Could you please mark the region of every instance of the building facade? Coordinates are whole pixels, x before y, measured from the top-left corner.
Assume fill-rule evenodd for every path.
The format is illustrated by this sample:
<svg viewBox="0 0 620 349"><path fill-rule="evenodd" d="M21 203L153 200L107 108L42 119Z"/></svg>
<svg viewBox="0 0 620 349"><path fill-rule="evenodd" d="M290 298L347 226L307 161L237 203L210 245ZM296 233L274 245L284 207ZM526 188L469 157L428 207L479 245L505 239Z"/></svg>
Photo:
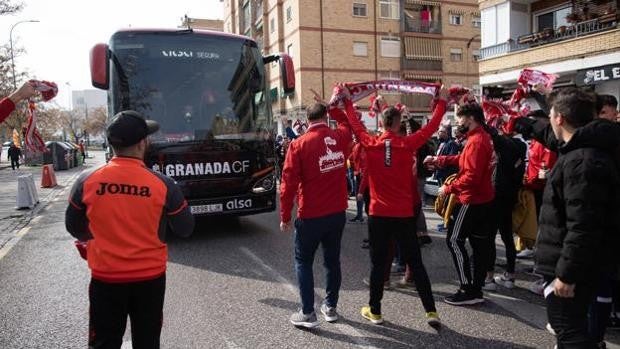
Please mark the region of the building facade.
<svg viewBox="0 0 620 349"><path fill-rule="evenodd" d="M96 108L101 107L107 108L107 92L102 90L96 89L89 89L85 90L76 90L72 91L72 110L91 110Z"/></svg>
<svg viewBox="0 0 620 349"><path fill-rule="evenodd" d="M480 8L482 19L482 37L481 59L479 63L480 75L480 83L486 93L493 95L506 95L514 90L520 70L526 67L560 75L555 87L574 86L585 87L598 93L610 94L620 98L620 29L618 25L617 0L592 1L582 0L565 1L561 0L518 1L494 0L481 1Z"/></svg>
<svg viewBox="0 0 620 349"><path fill-rule="evenodd" d="M189 17L186 15L181 18L181 24L178 28L186 28L207 30L218 31L224 31L224 22L221 20L210 19L196 18Z"/></svg>
<svg viewBox="0 0 620 349"><path fill-rule="evenodd" d="M478 83L478 66L476 61L479 54L480 38L480 17L476 0L452 1L382 0L319 0L313 1L291 0L224 0L224 31L250 36L256 40L264 55L285 52L291 55L295 64L296 90L295 95L285 96L280 93L280 78L277 64L272 64L267 68L272 90L273 109L275 117L305 118L305 109L314 102L312 90L325 99L329 99L335 82L356 82L384 79L396 79L440 82L448 86L455 84L476 88ZM384 94L390 104L401 102L417 115L429 114L430 97L393 94ZM368 108L368 99L359 103L362 109Z"/></svg>

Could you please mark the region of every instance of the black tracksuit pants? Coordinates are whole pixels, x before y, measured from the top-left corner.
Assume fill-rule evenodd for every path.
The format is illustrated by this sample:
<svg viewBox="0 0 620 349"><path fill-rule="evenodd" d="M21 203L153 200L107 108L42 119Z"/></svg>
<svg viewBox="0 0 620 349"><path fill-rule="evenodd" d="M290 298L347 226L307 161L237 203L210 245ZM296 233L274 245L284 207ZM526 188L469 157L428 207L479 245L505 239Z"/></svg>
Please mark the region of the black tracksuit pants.
<svg viewBox="0 0 620 349"><path fill-rule="evenodd" d="M512 198L496 197L494 201L495 211L493 214L496 219L490 235L490 249L488 269L489 272L493 272L496 259L496 249L495 238L498 230L504 244L507 263L506 272L511 273L515 273L516 255L516 250L512 227L512 211L516 202Z"/></svg>
<svg viewBox="0 0 620 349"><path fill-rule="evenodd" d="M373 314L381 314L381 300L383 295L386 260L390 244L395 240L400 248L402 258L412 271L415 284L426 312L436 312L435 303L431 288L431 284L422 260L416 232L416 217L403 218L370 216L368 220L369 236L369 249L371 260L370 293L369 305Z"/></svg>
<svg viewBox="0 0 620 349"><path fill-rule="evenodd" d="M89 348L120 348L122 344L122 339L126 328L127 316L131 319L132 348L156 349L160 347L160 336L163 319L163 311L166 277L163 275L155 279L145 281L124 283L109 283L92 278L89 288L90 309L89 328Z"/></svg>
<svg viewBox="0 0 620 349"><path fill-rule="evenodd" d="M448 232L446 242L449 249L452 255L462 290L479 293L483 287L488 265L489 256L491 252L489 244L490 235L494 225L492 218L488 216L492 209L492 203L487 203L483 204L457 204L452 212L448 225ZM471 265L465 243L468 238L473 251L472 255L474 267L472 280Z"/></svg>

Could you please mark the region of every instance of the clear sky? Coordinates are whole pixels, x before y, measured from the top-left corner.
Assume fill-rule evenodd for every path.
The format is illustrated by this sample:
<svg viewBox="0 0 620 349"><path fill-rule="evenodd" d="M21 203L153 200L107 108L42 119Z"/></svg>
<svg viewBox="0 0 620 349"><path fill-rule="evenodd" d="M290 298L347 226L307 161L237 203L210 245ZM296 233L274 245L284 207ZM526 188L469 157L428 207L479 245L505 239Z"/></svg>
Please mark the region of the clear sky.
<svg viewBox="0 0 620 349"><path fill-rule="evenodd" d="M16 70L28 71L29 75L45 80L57 82L60 91L55 101L62 106L69 107L70 99L70 90L79 90L93 88L90 81L89 60L89 50L95 43L107 43L111 35L118 29L130 26L135 28L142 27L175 28L181 24L182 18L185 14L193 18L221 19L223 15L223 4L218 0L57 0L21 0L26 7L18 14L0 17L0 41L8 44L10 28L16 21L37 19L40 23L21 23L13 29L13 47L22 47L28 52L15 59Z"/></svg>

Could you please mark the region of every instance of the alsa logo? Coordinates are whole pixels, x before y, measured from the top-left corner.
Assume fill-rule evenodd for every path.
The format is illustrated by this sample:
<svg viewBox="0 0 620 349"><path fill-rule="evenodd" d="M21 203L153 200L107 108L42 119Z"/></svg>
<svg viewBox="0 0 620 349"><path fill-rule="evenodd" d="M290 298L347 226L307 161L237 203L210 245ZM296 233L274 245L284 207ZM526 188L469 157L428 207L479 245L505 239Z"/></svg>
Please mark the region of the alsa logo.
<svg viewBox="0 0 620 349"><path fill-rule="evenodd" d="M252 199L245 199L247 200L240 199L237 199L229 201L225 204L226 209L229 210L244 209L251 208L252 206Z"/></svg>
<svg viewBox="0 0 620 349"><path fill-rule="evenodd" d="M151 196L150 188L147 186L143 186L139 187L136 185L125 184L109 183L99 183L100 185L99 189L96 192L97 195L114 194L129 195L134 196L147 197Z"/></svg>
<svg viewBox="0 0 620 349"><path fill-rule="evenodd" d="M193 52L191 51L171 50L162 50L161 52L164 57L182 57L189 58L193 57Z"/></svg>

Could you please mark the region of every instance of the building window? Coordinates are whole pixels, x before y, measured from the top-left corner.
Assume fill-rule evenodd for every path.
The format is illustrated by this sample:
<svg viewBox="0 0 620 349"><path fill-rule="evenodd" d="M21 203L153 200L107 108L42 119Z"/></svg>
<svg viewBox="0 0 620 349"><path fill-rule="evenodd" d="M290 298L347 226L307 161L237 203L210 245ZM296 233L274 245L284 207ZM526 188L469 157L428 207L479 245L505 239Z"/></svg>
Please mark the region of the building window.
<svg viewBox="0 0 620 349"><path fill-rule="evenodd" d="M292 10L291 6L288 6L286 10L286 15L287 23L291 21L292 19Z"/></svg>
<svg viewBox="0 0 620 349"><path fill-rule="evenodd" d="M380 0L380 18L399 19L400 17L400 0Z"/></svg>
<svg viewBox="0 0 620 349"><path fill-rule="evenodd" d="M241 31L239 32L244 32L250 29L251 18L250 13L250 5L248 1L243 7L242 11L243 15L243 20L242 24L243 26Z"/></svg>
<svg viewBox="0 0 620 349"><path fill-rule="evenodd" d="M292 54L293 48L293 44L289 44L287 47L287 54L292 57L294 55Z"/></svg>
<svg viewBox="0 0 620 349"><path fill-rule="evenodd" d="M462 61L462 49L460 48L451 48L450 51L450 55L451 61L455 62Z"/></svg>
<svg viewBox="0 0 620 349"><path fill-rule="evenodd" d="M367 5L364 3L353 3L353 16L366 17L367 15Z"/></svg>
<svg viewBox="0 0 620 349"><path fill-rule="evenodd" d="M462 15L458 14L451 14L450 17L450 24L453 25L462 25L463 23L463 19Z"/></svg>
<svg viewBox="0 0 620 349"><path fill-rule="evenodd" d="M480 50L476 50L478 49L472 51L472 58L474 62L478 62L476 61L480 60Z"/></svg>
<svg viewBox="0 0 620 349"><path fill-rule="evenodd" d="M381 40L381 56L383 57L400 58L400 39L393 37L382 37Z"/></svg>
<svg viewBox="0 0 620 349"><path fill-rule="evenodd" d="M276 19L272 18L270 20L270 33L274 33L275 31L275 20Z"/></svg>
<svg viewBox="0 0 620 349"><path fill-rule="evenodd" d="M567 7L559 9L553 11L540 14L535 14L535 20L537 31L542 31L547 28L552 29L556 29L562 26L566 26L569 24L565 17L572 12L571 7Z"/></svg>
<svg viewBox="0 0 620 349"><path fill-rule="evenodd" d="M368 56L368 43L366 42L354 42L353 45L353 55L356 56L364 56L364 57Z"/></svg>
<svg viewBox="0 0 620 349"><path fill-rule="evenodd" d="M472 17L472 26L476 28L480 28L481 26L481 18L477 16L473 16L475 17Z"/></svg>

